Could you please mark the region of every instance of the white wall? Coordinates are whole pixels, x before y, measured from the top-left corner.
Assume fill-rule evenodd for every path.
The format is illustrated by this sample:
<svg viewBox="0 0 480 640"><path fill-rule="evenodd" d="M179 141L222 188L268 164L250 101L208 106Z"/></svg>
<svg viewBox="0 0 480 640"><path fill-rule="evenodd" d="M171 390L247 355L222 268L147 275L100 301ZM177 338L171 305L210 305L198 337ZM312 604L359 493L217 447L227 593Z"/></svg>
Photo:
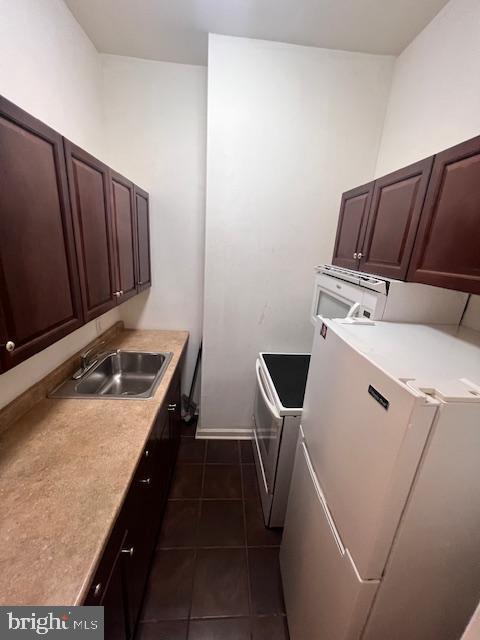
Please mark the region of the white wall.
<svg viewBox="0 0 480 640"><path fill-rule="evenodd" d="M103 152L101 89L102 78L100 61L97 51L62 0L0 0L0 93L13 102L97 156L101 156Z"/></svg>
<svg viewBox="0 0 480 640"><path fill-rule="evenodd" d="M204 230L206 106L206 69L202 67L153 62L110 56L100 56L62 0L0 0L0 93L149 190L151 197L152 260L154 287L101 318L102 331L122 317L128 325L143 328L163 328L188 329L192 335L188 354L185 387L189 382L201 333L202 315ZM0 407L6 404L95 337L100 330L94 321L0 377Z"/></svg>
<svg viewBox="0 0 480 640"><path fill-rule="evenodd" d="M480 2L476 0L451 0L446 6L402 53L396 60L391 90L375 175L379 176L428 156L464 140L480 134L480 90L479 71L480 49Z"/></svg>
<svg viewBox="0 0 480 640"><path fill-rule="evenodd" d="M210 430L237 430L251 427L254 385L254 361L259 350L310 350L312 333L309 317L314 265L330 260L341 192L373 177L393 64L392 57L374 56L240 38L211 35L209 41L207 150L207 190L204 336L204 361L202 372L201 433L208 435Z"/></svg>
<svg viewBox="0 0 480 640"><path fill-rule="evenodd" d="M446 6L402 53L396 60L391 90L376 169L377 177L480 134L480 2L476 0L451 0ZM480 331L480 296L472 296L463 322L467 325Z"/></svg>
<svg viewBox="0 0 480 640"><path fill-rule="evenodd" d="M206 113L206 67L150 61L104 54L103 61L107 162L150 192L151 253L153 285L151 289L122 305L122 317L128 326L142 328L186 329L191 332L184 379L184 390L188 390L202 329L204 242Z"/></svg>
<svg viewBox="0 0 480 640"><path fill-rule="evenodd" d="M101 157L104 152L103 139L101 96L102 77L99 56L92 44L61 0L0 0L0 94L23 108L78 144ZM90 323L0 377L0 408L5 405L89 342L119 318L119 311L116 309L101 317L101 329L97 329L97 322Z"/></svg>

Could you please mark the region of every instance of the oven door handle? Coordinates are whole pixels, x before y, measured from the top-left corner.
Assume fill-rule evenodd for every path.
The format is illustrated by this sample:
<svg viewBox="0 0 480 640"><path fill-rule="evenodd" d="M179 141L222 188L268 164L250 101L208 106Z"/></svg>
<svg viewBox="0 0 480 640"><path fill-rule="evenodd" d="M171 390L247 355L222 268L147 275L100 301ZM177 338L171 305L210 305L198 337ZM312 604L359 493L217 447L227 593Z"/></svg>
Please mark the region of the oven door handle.
<svg viewBox="0 0 480 640"><path fill-rule="evenodd" d="M261 372L261 367L259 359L256 359L256 373L258 385L262 396L265 403L276 420L281 420L281 417L278 412L275 406L270 399L265 388Z"/></svg>

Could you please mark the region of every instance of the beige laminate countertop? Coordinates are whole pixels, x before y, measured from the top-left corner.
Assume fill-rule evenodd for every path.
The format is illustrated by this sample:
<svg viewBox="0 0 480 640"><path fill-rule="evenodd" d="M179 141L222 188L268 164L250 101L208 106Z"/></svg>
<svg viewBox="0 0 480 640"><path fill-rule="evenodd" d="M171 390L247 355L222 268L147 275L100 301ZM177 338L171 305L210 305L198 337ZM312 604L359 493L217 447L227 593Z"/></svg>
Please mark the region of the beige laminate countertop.
<svg viewBox="0 0 480 640"><path fill-rule="evenodd" d="M163 401L171 380L188 339L186 331L123 331L109 342L109 346L132 350L171 351L173 356L153 398L147 400L57 399L43 399L0 435L0 604L72 605L81 603L100 558L160 405Z"/></svg>

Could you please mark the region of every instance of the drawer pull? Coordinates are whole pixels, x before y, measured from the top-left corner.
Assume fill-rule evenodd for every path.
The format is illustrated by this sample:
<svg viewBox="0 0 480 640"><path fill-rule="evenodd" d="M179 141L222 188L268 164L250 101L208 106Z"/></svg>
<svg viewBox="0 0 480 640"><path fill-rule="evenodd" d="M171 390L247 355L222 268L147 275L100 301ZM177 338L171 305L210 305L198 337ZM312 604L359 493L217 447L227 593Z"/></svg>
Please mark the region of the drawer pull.
<svg viewBox="0 0 480 640"><path fill-rule="evenodd" d="M145 479L141 479L139 482L142 484L150 485L151 483L151 478L147 478Z"/></svg>
<svg viewBox="0 0 480 640"><path fill-rule="evenodd" d="M145 458L148 458L149 456L149 451L147 448L144 453Z"/></svg>
<svg viewBox="0 0 480 640"><path fill-rule="evenodd" d="M99 597L101 593L102 589L102 585L101 583L97 583L93 589L93 596L95 597Z"/></svg>
<svg viewBox="0 0 480 640"><path fill-rule="evenodd" d="M173 404L169 404L168 407L168 411L173 412L177 411L176 410L177 404L175 403Z"/></svg>
<svg viewBox="0 0 480 640"><path fill-rule="evenodd" d="M134 547L132 546L133 547L123 549L121 550L122 554L128 554L131 558L134 554Z"/></svg>

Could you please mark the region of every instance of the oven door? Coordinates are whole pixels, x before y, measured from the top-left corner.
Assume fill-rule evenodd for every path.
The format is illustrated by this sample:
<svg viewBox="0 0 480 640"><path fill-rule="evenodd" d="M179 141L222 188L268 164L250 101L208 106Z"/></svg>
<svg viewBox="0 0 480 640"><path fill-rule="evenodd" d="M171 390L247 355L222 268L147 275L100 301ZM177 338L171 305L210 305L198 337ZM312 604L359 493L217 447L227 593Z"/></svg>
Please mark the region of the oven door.
<svg viewBox="0 0 480 640"><path fill-rule="evenodd" d="M282 433L283 423L283 418L279 413L274 403L273 398L263 374L260 361L256 359L256 387L254 413L254 431L257 454L260 470L260 475L264 485L263 489L267 495L273 495L274 486L278 455Z"/></svg>

